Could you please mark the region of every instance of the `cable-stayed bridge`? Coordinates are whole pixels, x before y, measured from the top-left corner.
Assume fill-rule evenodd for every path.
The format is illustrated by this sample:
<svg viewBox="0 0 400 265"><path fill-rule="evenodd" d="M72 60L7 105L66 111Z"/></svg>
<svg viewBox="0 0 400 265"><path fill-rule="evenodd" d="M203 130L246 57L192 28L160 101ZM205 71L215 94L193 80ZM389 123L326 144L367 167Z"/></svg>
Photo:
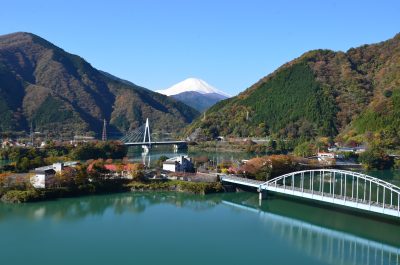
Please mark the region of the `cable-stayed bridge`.
<svg viewBox="0 0 400 265"><path fill-rule="evenodd" d="M177 140L171 139L162 134L158 133L151 133L149 119L147 118L145 124L134 130L129 132L119 140L125 145L128 146L140 146L147 152L154 146L169 145L173 146L175 150L182 149L187 147L187 142L183 140Z"/></svg>

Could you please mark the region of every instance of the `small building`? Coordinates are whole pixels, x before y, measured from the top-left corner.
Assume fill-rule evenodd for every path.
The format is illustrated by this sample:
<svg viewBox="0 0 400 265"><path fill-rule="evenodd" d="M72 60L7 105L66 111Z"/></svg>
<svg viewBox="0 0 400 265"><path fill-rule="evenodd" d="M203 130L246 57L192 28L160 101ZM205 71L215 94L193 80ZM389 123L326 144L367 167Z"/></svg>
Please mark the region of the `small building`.
<svg viewBox="0 0 400 265"><path fill-rule="evenodd" d="M5 140L3 141L2 142L2 148L5 148L12 147L16 144L10 140Z"/></svg>
<svg viewBox="0 0 400 265"><path fill-rule="evenodd" d="M34 174L30 179L31 184L36 188L45 188L49 186L50 186L54 179L56 172L53 168L49 167L47 168L42 168L44 169L39 168L35 169Z"/></svg>
<svg viewBox="0 0 400 265"><path fill-rule="evenodd" d="M70 144L75 145L80 144L78 143L82 143L95 142L96 141L95 137L91 136L85 136L79 135L75 135L73 139L73 140L70 141Z"/></svg>
<svg viewBox="0 0 400 265"><path fill-rule="evenodd" d="M187 156L178 156L176 157L170 158L163 162L163 170L174 172L194 172L194 166L191 159Z"/></svg>
<svg viewBox="0 0 400 265"><path fill-rule="evenodd" d="M79 163L80 162L70 161L71 162L66 162L64 163L60 162L47 166L36 168L33 172L34 174L30 179L31 184L36 188L44 188L48 187L54 182L54 178L56 174L61 172L67 168L74 167L76 167Z"/></svg>
<svg viewBox="0 0 400 265"><path fill-rule="evenodd" d="M333 152L350 153L361 153L365 151L366 149L366 147L362 145L355 147L343 147L337 146L329 147L328 150L329 152Z"/></svg>
<svg viewBox="0 0 400 265"><path fill-rule="evenodd" d="M330 159L334 159L335 158L335 154L334 153L322 152L318 152L317 155L318 160L321 161Z"/></svg>
<svg viewBox="0 0 400 265"><path fill-rule="evenodd" d="M318 160L320 161L324 161L338 159L343 159L344 157L344 155L342 154L337 154L330 152L318 152L317 155Z"/></svg>

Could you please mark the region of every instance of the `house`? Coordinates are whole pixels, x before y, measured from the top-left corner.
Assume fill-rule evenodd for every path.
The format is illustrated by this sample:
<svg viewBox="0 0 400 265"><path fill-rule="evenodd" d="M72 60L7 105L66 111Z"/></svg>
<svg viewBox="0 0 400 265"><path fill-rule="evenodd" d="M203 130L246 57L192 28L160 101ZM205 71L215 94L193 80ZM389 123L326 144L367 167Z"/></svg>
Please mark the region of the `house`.
<svg viewBox="0 0 400 265"><path fill-rule="evenodd" d="M324 161L338 159L344 159L344 155L342 154L337 154L330 152L318 152L317 155L318 160L320 161Z"/></svg>
<svg viewBox="0 0 400 265"><path fill-rule="evenodd" d="M60 173L67 168L76 167L79 163L80 162L71 161L63 163L61 162L55 163L51 165L37 168L35 168L33 172L34 174L30 179L31 184L36 188L45 188L51 186L51 185L54 181L54 176L55 178L56 173Z"/></svg>
<svg viewBox="0 0 400 265"><path fill-rule="evenodd" d="M96 141L95 137L89 136L75 135L73 139L73 140L70 141L70 144L75 145L75 146L80 143L85 143L92 142Z"/></svg>
<svg viewBox="0 0 400 265"><path fill-rule="evenodd" d="M317 155L318 160L321 161L330 159L334 159L335 158L335 154L334 153L322 152L318 152Z"/></svg>
<svg viewBox="0 0 400 265"><path fill-rule="evenodd" d="M54 179L56 172L52 167L43 167L41 168L36 168L34 171L34 177L33 175L30 179L31 184L36 188L45 188L51 185L51 184L54 180Z"/></svg>
<svg viewBox="0 0 400 265"><path fill-rule="evenodd" d="M163 162L163 170L174 172L194 172L194 166L191 159L187 156L176 156L178 157L170 158Z"/></svg>
<svg viewBox="0 0 400 265"><path fill-rule="evenodd" d="M361 153L365 151L366 149L366 147L362 145L355 147L341 147L337 146L329 147L328 150L329 152L333 152L350 153Z"/></svg>
<svg viewBox="0 0 400 265"><path fill-rule="evenodd" d="M2 148L5 148L12 147L16 144L14 143L10 140L3 140L2 143Z"/></svg>

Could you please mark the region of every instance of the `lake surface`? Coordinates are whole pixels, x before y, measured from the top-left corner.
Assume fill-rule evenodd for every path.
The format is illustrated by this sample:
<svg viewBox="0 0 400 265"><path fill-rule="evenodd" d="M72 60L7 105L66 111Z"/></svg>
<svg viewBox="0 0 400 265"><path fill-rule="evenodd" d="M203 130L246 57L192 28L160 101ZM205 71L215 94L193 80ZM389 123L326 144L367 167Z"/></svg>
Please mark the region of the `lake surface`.
<svg viewBox="0 0 400 265"><path fill-rule="evenodd" d="M173 193L144 192L65 199L55 201L18 205L0 204L0 254L1 264L175 264L352 264L398 264L400 252L400 223L364 217L296 202L278 197L270 197L259 206L257 193L231 193L202 196Z"/></svg>
<svg viewBox="0 0 400 265"><path fill-rule="evenodd" d="M1 160L0 158L0 166L3 166L8 164L11 162L8 160Z"/></svg>
<svg viewBox="0 0 400 265"><path fill-rule="evenodd" d="M217 151L214 152L210 151L196 151L180 150L177 152L175 152L169 148L163 147L151 149L150 153L142 153L141 149L136 147L130 147L128 153L128 158L133 161L137 162L141 162L148 166L154 166L159 158L163 156L170 158L181 155L187 155L191 157L202 157L207 156L210 160L217 164L223 161L229 161L237 163L244 159L249 159L255 157L256 155L251 153L227 151L223 152Z"/></svg>

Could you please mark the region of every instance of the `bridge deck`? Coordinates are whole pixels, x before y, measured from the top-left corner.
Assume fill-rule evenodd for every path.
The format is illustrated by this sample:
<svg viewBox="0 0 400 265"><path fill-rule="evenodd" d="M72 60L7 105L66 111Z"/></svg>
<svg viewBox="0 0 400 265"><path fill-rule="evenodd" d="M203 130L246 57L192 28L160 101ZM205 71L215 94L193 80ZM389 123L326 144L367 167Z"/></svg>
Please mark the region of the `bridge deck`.
<svg viewBox="0 0 400 265"><path fill-rule="evenodd" d="M187 142L185 141L155 141L153 142L127 142L123 144L125 145L134 146L151 145L171 145L178 144L176 145L183 144L187 144Z"/></svg>
<svg viewBox="0 0 400 265"><path fill-rule="evenodd" d="M239 177L233 176L223 175L225 176L221 176L221 181L227 182L240 185L248 186L256 188L259 188L262 184L266 183L263 181L259 181L251 179Z"/></svg>

